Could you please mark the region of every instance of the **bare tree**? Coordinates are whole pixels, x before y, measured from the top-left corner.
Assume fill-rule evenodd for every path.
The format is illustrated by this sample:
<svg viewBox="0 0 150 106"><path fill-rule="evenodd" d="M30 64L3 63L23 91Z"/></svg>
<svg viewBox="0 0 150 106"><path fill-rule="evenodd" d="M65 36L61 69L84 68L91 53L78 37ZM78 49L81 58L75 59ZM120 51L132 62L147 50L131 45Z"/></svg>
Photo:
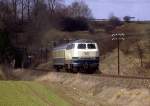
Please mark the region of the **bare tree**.
<svg viewBox="0 0 150 106"><path fill-rule="evenodd" d="M137 43L137 53L140 60L141 66L142 68L143 66L143 60L144 54L143 56L144 52L144 51L138 42Z"/></svg>
<svg viewBox="0 0 150 106"><path fill-rule="evenodd" d="M29 20L30 18L30 4L31 0L27 0L27 12L28 16L27 14Z"/></svg>
<svg viewBox="0 0 150 106"><path fill-rule="evenodd" d="M21 0L21 12L22 22L23 24L24 16L24 0Z"/></svg>
<svg viewBox="0 0 150 106"><path fill-rule="evenodd" d="M49 10L52 16L54 14L57 7L57 5L61 6L59 5L64 1L62 0L47 0Z"/></svg>
<svg viewBox="0 0 150 106"><path fill-rule="evenodd" d="M54 11L56 4L56 0L48 0L48 6L51 13L52 15L54 12Z"/></svg>
<svg viewBox="0 0 150 106"><path fill-rule="evenodd" d="M17 17L17 1L19 0L11 0L12 4L12 8L15 19L16 21Z"/></svg>
<svg viewBox="0 0 150 106"><path fill-rule="evenodd" d="M92 14L90 9L86 3L82 1L78 1L80 2L76 1L74 2L69 6L68 7L68 15L74 17L80 17L91 18L92 16Z"/></svg>
<svg viewBox="0 0 150 106"><path fill-rule="evenodd" d="M109 21L112 26L114 27L122 25L122 24L121 20L117 17L113 15L109 17Z"/></svg>

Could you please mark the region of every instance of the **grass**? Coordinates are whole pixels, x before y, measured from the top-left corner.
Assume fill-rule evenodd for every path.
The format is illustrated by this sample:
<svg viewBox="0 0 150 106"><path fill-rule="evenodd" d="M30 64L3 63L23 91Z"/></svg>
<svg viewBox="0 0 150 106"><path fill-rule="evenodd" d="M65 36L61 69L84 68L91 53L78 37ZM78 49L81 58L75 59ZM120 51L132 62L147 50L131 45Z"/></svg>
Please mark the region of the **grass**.
<svg viewBox="0 0 150 106"><path fill-rule="evenodd" d="M0 106L70 106L72 105L57 95L52 89L48 88L45 86L41 84L36 82L18 81L0 81Z"/></svg>

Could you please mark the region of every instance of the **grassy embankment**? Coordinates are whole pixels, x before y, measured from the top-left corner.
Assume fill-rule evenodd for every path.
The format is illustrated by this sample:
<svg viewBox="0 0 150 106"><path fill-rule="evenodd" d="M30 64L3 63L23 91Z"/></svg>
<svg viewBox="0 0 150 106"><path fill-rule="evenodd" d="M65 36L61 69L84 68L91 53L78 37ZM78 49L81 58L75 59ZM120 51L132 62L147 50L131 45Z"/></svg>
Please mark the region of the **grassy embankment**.
<svg viewBox="0 0 150 106"><path fill-rule="evenodd" d="M71 104L67 102L56 94L55 91L47 87L36 82L32 82L18 81L0 81L0 106L71 106Z"/></svg>

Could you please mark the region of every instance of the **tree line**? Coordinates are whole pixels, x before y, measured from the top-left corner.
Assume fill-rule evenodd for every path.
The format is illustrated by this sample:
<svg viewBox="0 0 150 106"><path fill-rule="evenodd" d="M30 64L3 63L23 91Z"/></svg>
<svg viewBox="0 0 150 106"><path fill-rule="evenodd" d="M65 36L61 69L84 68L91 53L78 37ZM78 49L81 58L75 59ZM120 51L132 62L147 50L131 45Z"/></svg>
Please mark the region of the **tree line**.
<svg viewBox="0 0 150 106"><path fill-rule="evenodd" d="M34 48L38 47L37 48L41 46L40 43L43 36L43 33L50 29L54 29L66 31L84 30L88 30L88 25L87 20L91 18L92 18L92 13L91 11L85 2L81 1L76 1L69 5L65 5L64 1L62 0L0 0L0 63L8 62L9 64L12 59L18 56L17 51L18 53L18 48L24 48L23 52L24 51L32 47ZM49 35L52 36L54 35Z"/></svg>
<svg viewBox="0 0 150 106"><path fill-rule="evenodd" d="M49 33L48 37L52 40L58 36L52 36L58 31L63 31L63 32L67 31L67 32L88 30L91 32L89 33L94 33L94 29L90 26L88 20L93 19L92 12L86 3L82 1L76 1L72 3L69 5L65 5L64 0L0 0L0 63L5 63L3 62L10 63L14 58L22 61L26 52L30 52L31 50L36 49L43 47L43 46L42 42L47 43L45 40L44 35L47 32L51 29L55 29L57 31L53 33ZM122 21L117 17L113 15L111 16L110 16L108 21L101 24L102 27L98 27L100 28L104 28L106 32L106 33L110 33L115 30L115 28L124 24L124 22ZM135 17L125 16L124 21L129 23L132 18L134 18Z"/></svg>

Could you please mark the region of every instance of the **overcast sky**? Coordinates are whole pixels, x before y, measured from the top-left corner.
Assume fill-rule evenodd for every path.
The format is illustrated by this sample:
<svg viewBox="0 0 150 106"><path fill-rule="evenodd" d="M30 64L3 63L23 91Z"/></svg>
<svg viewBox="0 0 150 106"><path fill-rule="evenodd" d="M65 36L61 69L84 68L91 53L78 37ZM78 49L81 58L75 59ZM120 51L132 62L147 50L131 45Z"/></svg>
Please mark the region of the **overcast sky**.
<svg viewBox="0 0 150 106"><path fill-rule="evenodd" d="M83 0L81 1L85 1L88 5L92 11L94 18L100 19L107 18L113 13L114 15L119 17L121 18L127 15L131 16L136 17L135 20L150 20L150 0ZM73 2L74 1L79 1L77 0L64 0L67 5Z"/></svg>

